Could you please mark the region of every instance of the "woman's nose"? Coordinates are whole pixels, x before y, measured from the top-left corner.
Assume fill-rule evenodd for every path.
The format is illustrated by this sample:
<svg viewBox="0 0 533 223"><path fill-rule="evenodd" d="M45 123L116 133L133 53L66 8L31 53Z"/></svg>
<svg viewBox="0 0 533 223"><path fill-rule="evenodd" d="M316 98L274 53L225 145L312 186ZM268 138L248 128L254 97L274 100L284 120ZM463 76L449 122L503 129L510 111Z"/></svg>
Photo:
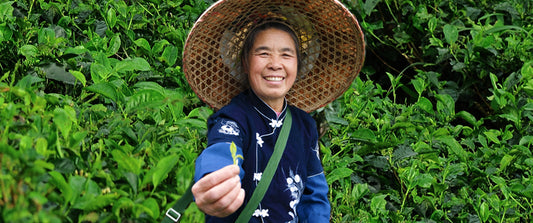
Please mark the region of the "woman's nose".
<svg viewBox="0 0 533 223"><path fill-rule="evenodd" d="M274 69L272 70L277 70L282 68L282 64L281 60L282 61L280 57L278 56L272 56L269 64L269 68Z"/></svg>

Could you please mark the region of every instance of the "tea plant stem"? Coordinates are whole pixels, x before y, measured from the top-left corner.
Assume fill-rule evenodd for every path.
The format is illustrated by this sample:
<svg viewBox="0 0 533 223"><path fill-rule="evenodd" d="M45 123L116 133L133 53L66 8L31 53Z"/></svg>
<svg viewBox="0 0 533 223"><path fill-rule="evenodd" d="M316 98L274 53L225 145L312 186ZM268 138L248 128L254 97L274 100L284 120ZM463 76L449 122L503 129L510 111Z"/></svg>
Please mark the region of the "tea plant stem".
<svg viewBox="0 0 533 223"><path fill-rule="evenodd" d="M411 188L409 187L408 186L406 192L403 197L401 206L400 211L400 213L403 213L404 208L405 204L407 198L409 193L410 193Z"/></svg>

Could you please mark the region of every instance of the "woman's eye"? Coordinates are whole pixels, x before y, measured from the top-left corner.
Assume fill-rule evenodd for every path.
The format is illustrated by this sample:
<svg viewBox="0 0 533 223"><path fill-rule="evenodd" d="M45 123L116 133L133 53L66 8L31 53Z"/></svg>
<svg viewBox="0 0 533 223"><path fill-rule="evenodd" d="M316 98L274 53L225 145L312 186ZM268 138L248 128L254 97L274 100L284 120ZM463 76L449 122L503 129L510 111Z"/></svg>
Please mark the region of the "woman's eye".
<svg viewBox="0 0 533 223"><path fill-rule="evenodd" d="M291 54L283 54L282 56L286 58L290 58L294 56Z"/></svg>

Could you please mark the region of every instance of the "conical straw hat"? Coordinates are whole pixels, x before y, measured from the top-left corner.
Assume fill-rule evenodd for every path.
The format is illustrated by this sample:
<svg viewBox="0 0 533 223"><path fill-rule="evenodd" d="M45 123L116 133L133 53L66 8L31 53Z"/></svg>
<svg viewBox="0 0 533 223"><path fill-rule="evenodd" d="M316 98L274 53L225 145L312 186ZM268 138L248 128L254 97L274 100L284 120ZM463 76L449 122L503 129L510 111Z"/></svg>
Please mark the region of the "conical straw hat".
<svg viewBox="0 0 533 223"><path fill-rule="evenodd" d="M256 26L271 20L280 21L291 26L299 39L302 65L296 81L286 97L289 103L307 112L313 111L336 99L348 88L363 66L365 51L365 45L362 31L356 19L339 1L333 0L222 0L215 3L202 14L191 30L185 45L183 57L183 66L185 75L193 91L206 103L215 109L219 109L229 103L232 98L249 87L247 76L243 73L240 59L241 49L248 33Z"/></svg>

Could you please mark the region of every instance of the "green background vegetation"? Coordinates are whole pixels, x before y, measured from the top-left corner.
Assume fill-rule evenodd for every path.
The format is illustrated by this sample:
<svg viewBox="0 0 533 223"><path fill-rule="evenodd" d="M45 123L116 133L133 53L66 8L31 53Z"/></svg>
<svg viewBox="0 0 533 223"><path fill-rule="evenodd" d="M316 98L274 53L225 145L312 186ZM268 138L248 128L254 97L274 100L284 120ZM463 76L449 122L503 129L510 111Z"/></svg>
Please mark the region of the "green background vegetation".
<svg viewBox="0 0 533 223"><path fill-rule="evenodd" d="M319 124L322 157L330 189L333 222L529 222L533 220L533 126L533 3L529 0L449 0L343 0L344 4L356 15L366 35L367 51L365 67L350 89L339 99L312 114ZM20 0L0 3L0 209L3 222L157 222L186 188L192 178L194 160L206 143L206 120L213 111L197 99L185 80L181 66L183 44L194 21L213 2L200 0L161 0L139 1L115 0ZM202 222L202 215L193 204L186 213L184 222Z"/></svg>

